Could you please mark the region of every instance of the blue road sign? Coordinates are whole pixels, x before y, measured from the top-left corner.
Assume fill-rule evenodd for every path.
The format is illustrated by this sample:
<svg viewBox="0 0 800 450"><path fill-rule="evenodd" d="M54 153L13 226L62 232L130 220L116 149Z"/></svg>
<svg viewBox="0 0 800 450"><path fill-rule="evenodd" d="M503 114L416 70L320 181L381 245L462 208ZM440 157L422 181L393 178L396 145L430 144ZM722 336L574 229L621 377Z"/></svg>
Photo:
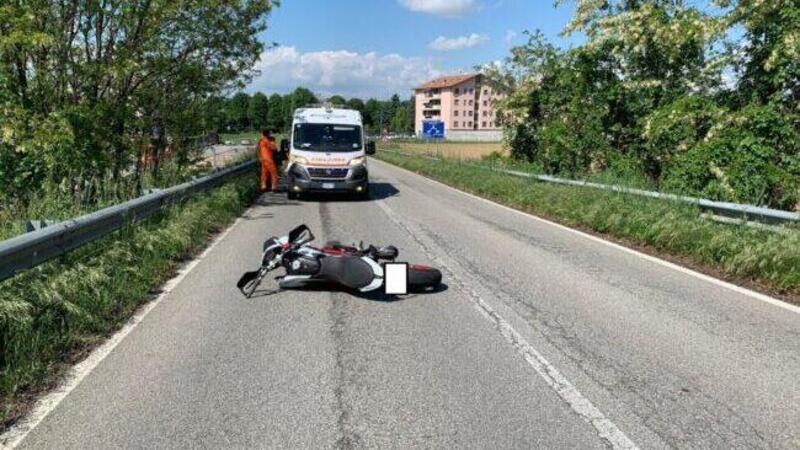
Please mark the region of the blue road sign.
<svg viewBox="0 0 800 450"><path fill-rule="evenodd" d="M422 122L422 133L424 138L435 139L443 139L445 136L445 125L443 121L437 120L427 120Z"/></svg>

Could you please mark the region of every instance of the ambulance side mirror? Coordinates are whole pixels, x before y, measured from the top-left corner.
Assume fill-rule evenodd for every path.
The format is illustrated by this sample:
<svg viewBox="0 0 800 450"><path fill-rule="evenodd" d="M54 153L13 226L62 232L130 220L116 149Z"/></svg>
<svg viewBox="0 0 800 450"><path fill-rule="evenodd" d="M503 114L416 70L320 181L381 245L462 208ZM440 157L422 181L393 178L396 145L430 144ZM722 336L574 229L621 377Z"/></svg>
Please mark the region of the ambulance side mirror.
<svg viewBox="0 0 800 450"><path fill-rule="evenodd" d="M365 153L368 155L374 155L376 152L376 143L373 141L368 141L366 145L366 149Z"/></svg>
<svg viewBox="0 0 800 450"><path fill-rule="evenodd" d="M290 143L288 139L285 138L280 140L280 151L283 153L288 153L290 148Z"/></svg>

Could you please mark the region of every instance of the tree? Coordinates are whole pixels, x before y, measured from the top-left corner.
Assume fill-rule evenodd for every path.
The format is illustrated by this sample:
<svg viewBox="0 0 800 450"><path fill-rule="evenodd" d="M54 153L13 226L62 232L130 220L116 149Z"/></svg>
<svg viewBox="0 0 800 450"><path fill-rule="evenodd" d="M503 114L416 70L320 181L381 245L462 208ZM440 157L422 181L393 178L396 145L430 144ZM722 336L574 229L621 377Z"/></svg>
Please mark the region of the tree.
<svg viewBox="0 0 800 450"><path fill-rule="evenodd" d="M345 98L341 96L337 95L335 95L328 98L328 102L336 106L345 106L347 102Z"/></svg>
<svg viewBox="0 0 800 450"><path fill-rule="evenodd" d="M576 13L565 32L585 34L586 43L563 51L549 43L540 33L528 33L528 43L515 47L503 63L482 68L489 84L509 96L500 104L500 118L513 157L531 161L547 172L575 176L604 171L621 178L648 182L679 192L725 200L800 209L800 154L797 150L800 133L798 86L800 10L795 1L715 0L724 10L713 15L683 0L576 0ZM722 83L722 74L735 71L734 83Z"/></svg>
<svg viewBox="0 0 800 450"><path fill-rule="evenodd" d="M369 99L365 105L365 113L364 122L366 127L373 131L381 132L388 119L383 116L383 109L381 103L375 99Z"/></svg>
<svg viewBox="0 0 800 450"><path fill-rule="evenodd" d="M228 118L226 110L226 98L216 95L212 95L205 104L203 119L202 117L204 132L213 131L218 132L224 130L228 122Z"/></svg>
<svg viewBox="0 0 800 450"><path fill-rule="evenodd" d="M365 105L362 99L356 98L352 98L348 100L346 106L349 108L360 112L362 116L362 120L366 121L365 112ZM366 128L366 122L364 122Z"/></svg>
<svg viewBox="0 0 800 450"><path fill-rule="evenodd" d="M415 129L416 113L416 98L412 95L407 102L407 133L414 133Z"/></svg>
<svg viewBox="0 0 800 450"><path fill-rule="evenodd" d="M319 102L317 98L309 89L301 87L297 87L291 95L291 99L292 109L302 108Z"/></svg>
<svg viewBox="0 0 800 450"><path fill-rule="evenodd" d="M384 103L384 115L387 120L394 117L398 109L401 105L401 101L398 94L393 94L389 101Z"/></svg>
<svg viewBox="0 0 800 450"><path fill-rule="evenodd" d="M267 127L274 131L283 130L287 125L284 120L284 112L286 108L284 104L286 100L278 94L273 94L269 99L269 109L267 117Z"/></svg>
<svg viewBox="0 0 800 450"><path fill-rule="evenodd" d="M391 121L390 128L393 132L404 133L408 131L408 114L407 109L405 105L400 105L396 110L395 114Z"/></svg>
<svg viewBox="0 0 800 450"><path fill-rule="evenodd" d="M753 0L717 0L717 4L723 7L733 7L726 17L728 26L742 26L745 33L742 45L732 45L730 55L734 61L734 67L738 74L738 91L740 104L755 101L762 104L772 101L780 103L784 109L800 113L800 5L797 1L787 0L757 1Z"/></svg>
<svg viewBox="0 0 800 450"><path fill-rule="evenodd" d="M239 92L230 99L228 103L228 110L232 125L236 131L251 129L249 110L251 99L249 95L243 92Z"/></svg>
<svg viewBox="0 0 800 450"><path fill-rule="evenodd" d="M165 143L166 139L153 139L157 131L181 151L187 151L185 138L202 131L204 105L212 95L243 84L264 47L257 36L266 29L266 18L277 2L258 0L113 0L63 3L44 0L5 2L0 9L0 95L4 101L0 107L0 181L1 197L20 197L49 187L70 193L80 188L88 200L107 186L93 183L110 173L115 179L141 157L146 142ZM135 178L140 180L141 170L136 164ZM163 149L160 144L153 149L158 154Z"/></svg>
<svg viewBox="0 0 800 450"><path fill-rule="evenodd" d="M284 126L289 127L292 122L292 117L296 109L315 104L319 102L317 98L308 88L298 87L285 99L284 106Z"/></svg>
<svg viewBox="0 0 800 450"><path fill-rule="evenodd" d="M268 98L263 93L259 92L252 96L249 103L248 114L249 120L253 127L260 130L266 126L269 112L269 105Z"/></svg>

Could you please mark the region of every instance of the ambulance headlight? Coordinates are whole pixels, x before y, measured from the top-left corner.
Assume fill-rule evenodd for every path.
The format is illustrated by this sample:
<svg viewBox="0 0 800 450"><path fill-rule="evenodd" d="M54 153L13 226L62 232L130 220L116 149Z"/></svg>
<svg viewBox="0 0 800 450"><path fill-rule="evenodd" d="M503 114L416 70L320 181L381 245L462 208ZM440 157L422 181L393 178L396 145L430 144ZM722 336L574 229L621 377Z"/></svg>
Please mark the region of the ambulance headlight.
<svg viewBox="0 0 800 450"><path fill-rule="evenodd" d="M308 161L305 157L299 156L290 155L289 160L290 164L308 165Z"/></svg>
<svg viewBox="0 0 800 450"><path fill-rule="evenodd" d="M366 157L364 156L359 156L361 157L357 157L350 160L349 164L352 168L352 166L357 166L362 165L366 163Z"/></svg>

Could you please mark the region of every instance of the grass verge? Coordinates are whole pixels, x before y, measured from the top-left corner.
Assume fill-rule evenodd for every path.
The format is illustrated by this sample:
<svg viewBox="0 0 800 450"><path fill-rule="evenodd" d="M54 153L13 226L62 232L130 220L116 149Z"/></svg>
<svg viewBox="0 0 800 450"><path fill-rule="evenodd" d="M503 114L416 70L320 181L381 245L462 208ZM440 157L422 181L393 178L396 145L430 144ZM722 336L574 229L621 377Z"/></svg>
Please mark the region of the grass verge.
<svg viewBox="0 0 800 450"><path fill-rule="evenodd" d="M153 298L162 284L174 275L176 267L204 248L211 236L225 227L243 212L255 194L257 184L250 176L244 176L216 189L170 209L143 223L124 229L55 260L0 283L0 398L0 433L24 413L36 395L54 386L65 369L85 356L89 351L122 326L143 303Z"/></svg>
<svg viewBox="0 0 800 450"><path fill-rule="evenodd" d="M695 206L608 192L546 184L489 171L450 160L435 161L418 157L381 152L376 156L385 161L482 197L559 222L568 226L592 232L697 269L774 295L796 304L800 304L800 229L792 227L781 233L737 225L722 224L702 218Z"/></svg>
<svg viewBox="0 0 800 450"><path fill-rule="evenodd" d="M390 141L385 143L381 142L378 143L379 149L383 149L399 151L409 153L467 160L479 160L484 157L494 153L499 154L507 154L501 142L465 142L443 141L433 141L429 142L421 141Z"/></svg>
<svg viewBox="0 0 800 450"><path fill-rule="evenodd" d="M25 233L25 221L30 220L46 220L53 223L57 223L140 197L143 191L154 188L165 189L185 182L195 177L208 175L213 166L210 160L203 163L199 162L184 166L169 164L161 169L158 178L150 174L143 175L140 187L130 174L114 179L110 174L104 179L96 180L97 184L104 186L103 192L98 192L93 196L79 190L72 192L63 186L58 188L46 187L44 191L22 202L17 199L7 199L0 196L0 240L8 239ZM229 166L253 157L252 153L241 153L220 159L219 167Z"/></svg>

